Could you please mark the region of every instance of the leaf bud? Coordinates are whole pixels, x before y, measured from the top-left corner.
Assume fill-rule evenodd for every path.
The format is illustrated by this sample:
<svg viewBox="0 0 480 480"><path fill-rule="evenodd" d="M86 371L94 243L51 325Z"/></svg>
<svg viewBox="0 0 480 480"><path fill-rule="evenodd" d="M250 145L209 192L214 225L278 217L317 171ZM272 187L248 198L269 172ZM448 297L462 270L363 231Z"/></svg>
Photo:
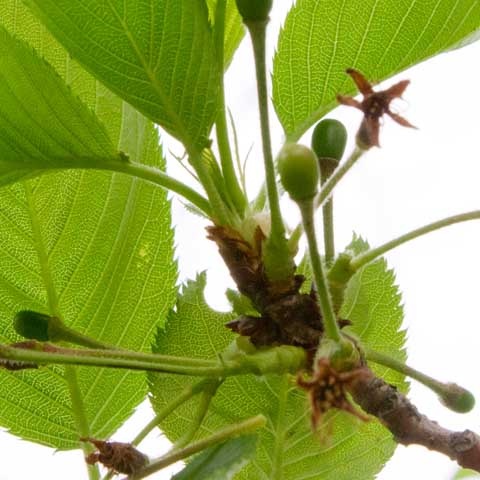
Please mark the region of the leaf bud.
<svg viewBox="0 0 480 480"><path fill-rule="evenodd" d="M454 383L448 383L445 389L439 396L441 403L449 409L458 413L466 413L472 410L475 404L475 399L472 393L465 389Z"/></svg>
<svg viewBox="0 0 480 480"><path fill-rule="evenodd" d="M277 159L278 170L283 187L294 201L301 201L310 199L314 197L318 191L319 171L318 159L312 150L305 146L298 144L291 143L285 145L280 152Z"/></svg>
<svg viewBox="0 0 480 480"><path fill-rule="evenodd" d="M268 20L270 11L272 7L273 0L236 0L237 7L242 17L244 22L260 22Z"/></svg>
<svg viewBox="0 0 480 480"><path fill-rule="evenodd" d="M14 328L17 333L25 338L37 340L42 342L49 341L54 341L57 339L51 337L56 337L55 333L60 321L55 317L40 313L28 310L24 310L17 313L14 318Z"/></svg>

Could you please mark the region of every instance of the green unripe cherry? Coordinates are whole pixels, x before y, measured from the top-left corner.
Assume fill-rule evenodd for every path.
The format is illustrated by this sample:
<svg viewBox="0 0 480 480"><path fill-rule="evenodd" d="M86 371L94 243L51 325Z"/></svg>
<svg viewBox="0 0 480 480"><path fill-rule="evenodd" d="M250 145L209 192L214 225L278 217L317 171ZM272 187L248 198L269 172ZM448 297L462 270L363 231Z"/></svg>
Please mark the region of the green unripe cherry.
<svg viewBox="0 0 480 480"><path fill-rule="evenodd" d="M319 122L314 129L311 142L313 150L319 159L324 158L331 158L340 161L344 153L347 141L347 131L344 125L336 119L326 119Z"/></svg>
<svg viewBox="0 0 480 480"><path fill-rule="evenodd" d="M308 200L314 197L318 191L319 173L318 159L312 150L305 146L298 144L291 143L285 145L280 152L277 159L278 170L283 187L294 201Z"/></svg>
<svg viewBox="0 0 480 480"><path fill-rule="evenodd" d="M272 7L273 0L236 0L237 7L245 23L246 22L259 22L268 20L270 11Z"/></svg>

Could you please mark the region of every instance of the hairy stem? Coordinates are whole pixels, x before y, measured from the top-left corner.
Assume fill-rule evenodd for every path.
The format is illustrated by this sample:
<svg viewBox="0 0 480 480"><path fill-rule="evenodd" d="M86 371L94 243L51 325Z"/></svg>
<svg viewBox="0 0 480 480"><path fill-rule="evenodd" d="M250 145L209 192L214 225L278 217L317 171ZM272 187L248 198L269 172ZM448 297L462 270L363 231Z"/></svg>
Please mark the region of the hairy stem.
<svg viewBox="0 0 480 480"><path fill-rule="evenodd" d="M340 342L341 336L334 311L329 291L327 285L327 281L322 264L322 262L318 248L317 238L315 233L313 200L310 199L302 202L298 202L302 217L302 222L307 238L311 264L319 301L320 309L322 314L326 336L330 338L336 342Z"/></svg>
<svg viewBox="0 0 480 480"><path fill-rule="evenodd" d="M246 24L251 38L254 54L257 82L257 88L259 107L263 151L267 193L269 204L271 219L271 237L278 239L285 239L285 229L281 214L272 153L269 122L268 103L268 95L265 52L266 48L266 30L268 21L263 22L247 22Z"/></svg>
<svg viewBox="0 0 480 480"><path fill-rule="evenodd" d="M462 214L449 217L432 223L407 233L382 245L361 254L351 260L351 267L353 271L356 271L365 265L375 260L383 255L387 252L407 242L434 231L454 224L472 220L480 219L480 209Z"/></svg>
<svg viewBox="0 0 480 480"><path fill-rule="evenodd" d="M216 53L219 71L219 80L218 111L216 119L216 133L221 162L222 170L227 188L227 193L231 199L239 215L243 216L246 206L246 198L239 184L235 170L229 141L227 123L225 103L224 78L223 72L224 64L224 40L226 0L218 0L215 15L215 39Z"/></svg>
<svg viewBox="0 0 480 480"><path fill-rule="evenodd" d="M134 474L129 477L130 480L138 480L146 477L151 474L161 470L170 465L217 444L222 443L229 439L245 434L251 433L266 425L266 418L262 415L258 415L242 422L228 426L218 431L212 435L196 442L182 449L173 452L153 462L138 473Z"/></svg>
<svg viewBox="0 0 480 480"><path fill-rule="evenodd" d="M366 151L357 147L356 146L349 158L337 168L329 179L324 184L315 200L315 208L319 208L327 200L334 189L342 179L351 169ZM289 241L291 248L295 249L303 232L302 224L299 224L293 231Z"/></svg>

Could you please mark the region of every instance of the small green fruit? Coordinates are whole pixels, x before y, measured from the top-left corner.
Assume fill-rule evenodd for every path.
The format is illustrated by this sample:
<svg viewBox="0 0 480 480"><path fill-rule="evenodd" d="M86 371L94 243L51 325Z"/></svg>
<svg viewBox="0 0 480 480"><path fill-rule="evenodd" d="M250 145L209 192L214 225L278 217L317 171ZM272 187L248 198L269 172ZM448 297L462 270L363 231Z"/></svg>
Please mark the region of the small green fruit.
<svg viewBox="0 0 480 480"><path fill-rule="evenodd" d="M237 7L245 23L246 22L253 22L266 21L268 20L270 11L272 7L273 0L236 0Z"/></svg>
<svg viewBox="0 0 480 480"><path fill-rule="evenodd" d="M339 121L332 119L326 119L319 122L314 129L312 136L312 148L319 159L324 158L331 158L340 161L344 153L347 141L347 131L344 125Z"/></svg>
<svg viewBox="0 0 480 480"><path fill-rule="evenodd" d="M472 393L465 389L454 383L449 383L445 392L439 397L442 404L443 404L449 409L458 413L466 413L472 410L475 404L475 398Z"/></svg>
<svg viewBox="0 0 480 480"><path fill-rule="evenodd" d="M283 187L289 194L294 201L300 201L310 199L316 195L319 181L319 169L318 160L313 151L303 145L290 143L284 146L280 152L277 159L278 170Z"/></svg>
<svg viewBox="0 0 480 480"><path fill-rule="evenodd" d="M46 341L50 340L49 329L50 322L52 318L48 315L43 314L33 311L25 310L17 313L14 318L14 328L17 333L22 336L29 339L34 339L40 341Z"/></svg>

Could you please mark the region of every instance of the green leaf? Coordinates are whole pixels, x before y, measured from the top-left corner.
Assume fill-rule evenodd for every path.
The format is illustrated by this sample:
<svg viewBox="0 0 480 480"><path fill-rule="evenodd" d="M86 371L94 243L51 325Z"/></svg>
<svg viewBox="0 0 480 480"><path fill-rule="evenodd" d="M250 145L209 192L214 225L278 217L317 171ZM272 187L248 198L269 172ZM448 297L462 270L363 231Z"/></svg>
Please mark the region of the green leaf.
<svg viewBox="0 0 480 480"><path fill-rule="evenodd" d="M476 0L425 0L421 1L373 0L298 0L289 13L279 39L273 70L273 101L280 120L289 140L298 140L307 129L337 105L335 97L337 93L346 94L355 92L354 85L345 73L346 69L352 67L361 71L368 79L380 81L415 64L450 48L480 29L480 3Z"/></svg>
<svg viewBox="0 0 480 480"><path fill-rule="evenodd" d="M228 441L222 444L209 448L200 454L180 472L173 477L172 480L230 480L238 472L254 457L257 439L256 435L246 435Z"/></svg>
<svg viewBox="0 0 480 480"><path fill-rule="evenodd" d="M59 310L69 326L105 342L148 352L154 331L162 323L176 296L176 266L173 260L173 233L170 226L170 208L164 191L142 181L119 174L89 171L70 171L45 174L38 178L0 189L0 235L2 242L0 255L0 342L19 341L13 330L12 321L15 313L24 308L49 313L47 289L55 291L59 299ZM1 24L40 51L89 107L93 108L106 127L111 143L119 150L127 152L133 160L162 168L164 163L158 144L158 137L154 126L132 108L105 89L73 61L26 9L15 0L0 0ZM78 436L73 419L70 398L62 367L20 372L0 371L0 424L19 437L61 449L78 448ZM145 376L138 373L79 367L78 374L92 436L102 438L110 436L144 399L147 389ZM42 249L46 257L45 268L51 272L51 281L44 276L38 256Z"/></svg>
<svg viewBox="0 0 480 480"><path fill-rule="evenodd" d="M72 56L80 62L110 89L181 141L189 151L199 151L208 144L208 135L216 114L219 72L215 60L215 50L205 2L197 0L140 0L99 2L95 0L26 0L29 6Z"/></svg>
<svg viewBox="0 0 480 480"><path fill-rule="evenodd" d="M393 271L388 269L386 259L382 258L360 269L351 279L346 290L344 302L339 314L341 318L349 319L353 322L352 326L346 327L345 331L353 333L360 338L365 345L378 352L386 354L406 363L407 356L404 347L406 339L405 332L401 328L403 317L403 308L401 304L401 296L395 283L395 276ZM405 393L409 389L404 376L383 366L372 364L370 366L374 372ZM353 240L347 248L354 256L370 249L368 243L355 235Z"/></svg>
<svg viewBox="0 0 480 480"><path fill-rule="evenodd" d="M241 17L236 6L236 0L227 0L225 13L224 58L225 70L227 70L233 58L235 52L243 39L245 32ZM209 13L209 19L212 25L214 25L215 11L218 0L206 0Z"/></svg>
<svg viewBox="0 0 480 480"><path fill-rule="evenodd" d="M256 458L234 478L243 480L268 478L296 480L303 479L344 480L373 478L392 454L396 445L390 433L376 421L365 423L343 412L330 412L324 417L319 436L311 432L309 407L303 392L296 387L294 377L272 375L267 377L242 376L228 378L219 389L198 436L205 436L224 425L260 413L267 417L267 426L259 435ZM366 267L352 279L344 308L353 324L350 328L370 346L403 358L404 333L398 331L402 315L399 295L393 281L393 275L381 260ZM201 276L186 285L174 311L169 316L165 330L158 333L155 350L166 354L194 356L200 358L216 358L236 336L221 326L236 315L213 311L204 301L205 275ZM194 383L196 379L152 374L150 378L153 408L158 411L174 396L180 393L187 383ZM188 426L194 414L198 399L193 399L177 410L162 423L161 428L172 441L179 438ZM376 369L387 381L406 391L406 385L401 375L384 369ZM366 247L357 241L351 247L358 250Z"/></svg>
<svg viewBox="0 0 480 480"><path fill-rule="evenodd" d="M47 63L28 45L16 39L0 26L0 49L3 53L0 58L0 186L25 178L40 175L44 170L78 167L99 167L110 161L123 162L121 156L117 154L105 128L91 110L74 95L54 69Z"/></svg>

